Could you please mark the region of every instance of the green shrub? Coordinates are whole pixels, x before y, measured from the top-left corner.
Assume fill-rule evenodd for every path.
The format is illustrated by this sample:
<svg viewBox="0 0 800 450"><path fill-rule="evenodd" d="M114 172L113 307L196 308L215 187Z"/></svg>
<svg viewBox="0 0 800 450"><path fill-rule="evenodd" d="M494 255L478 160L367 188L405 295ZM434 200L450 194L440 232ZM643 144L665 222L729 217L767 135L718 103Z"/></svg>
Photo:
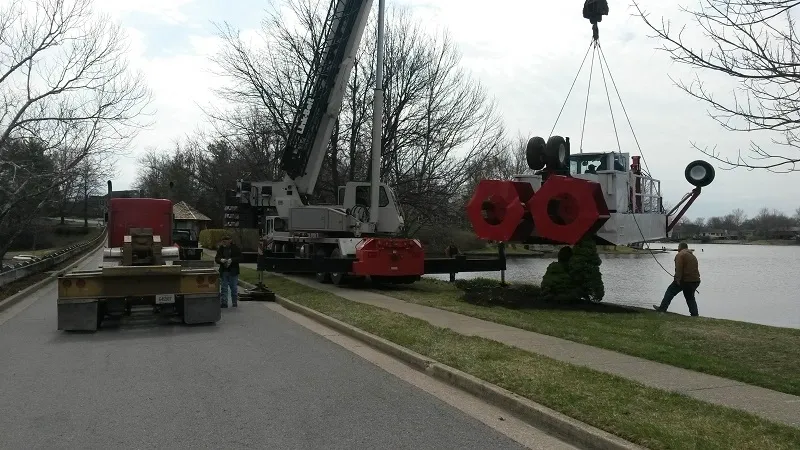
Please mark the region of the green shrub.
<svg viewBox="0 0 800 450"><path fill-rule="evenodd" d="M222 237L223 233L227 232L232 236L232 241L244 251L254 251L258 245L259 234L257 229L206 229L201 231L198 237L199 245L204 248L209 249L216 249Z"/></svg>
<svg viewBox="0 0 800 450"><path fill-rule="evenodd" d="M454 285L464 292L463 299L470 303L485 306L501 306L509 308L525 308L539 301L541 292L539 286L528 284L503 284L498 279L478 278L463 280L457 280Z"/></svg>
<svg viewBox="0 0 800 450"><path fill-rule="evenodd" d="M546 300L558 302L572 302L576 297L573 284L571 282L568 264L558 261L551 263L548 267L541 283L541 291Z"/></svg>
<svg viewBox="0 0 800 450"><path fill-rule="evenodd" d="M205 229L200 231L198 238L199 243L201 247L208 249L216 249L221 239L222 235L225 230L221 229Z"/></svg>
<svg viewBox="0 0 800 450"><path fill-rule="evenodd" d="M577 299L592 301L601 301L604 296L604 285L600 268L602 261L598 253L594 240L587 237L574 246L572 257L569 262L569 272L571 281L576 291Z"/></svg>
<svg viewBox="0 0 800 450"><path fill-rule="evenodd" d="M470 290L482 290L495 288L503 286L499 280L481 277L476 278L455 280L455 285L460 289L465 291Z"/></svg>
<svg viewBox="0 0 800 450"><path fill-rule="evenodd" d="M558 261L549 265L543 278L541 286L544 300L565 303L585 301L601 301L604 296L604 286L600 269L602 261L597 251L597 247L592 239L584 239L573 247L563 247L559 252Z"/></svg>

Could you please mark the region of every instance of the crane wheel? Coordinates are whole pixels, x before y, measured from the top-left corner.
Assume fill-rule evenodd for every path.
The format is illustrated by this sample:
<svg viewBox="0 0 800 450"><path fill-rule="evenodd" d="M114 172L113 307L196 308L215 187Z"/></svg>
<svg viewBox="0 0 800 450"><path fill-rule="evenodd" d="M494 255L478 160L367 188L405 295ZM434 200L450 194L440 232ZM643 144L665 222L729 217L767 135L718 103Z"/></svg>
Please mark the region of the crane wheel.
<svg viewBox="0 0 800 450"><path fill-rule="evenodd" d="M526 149L526 161L530 169L535 170L542 170L545 166L545 150L546 144L543 138L538 136L534 136L528 141Z"/></svg>
<svg viewBox="0 0 800 450"><path fill-rule="evenodd" d="M324 283L329 283L331 280L331 274L327 272L318 272L314 275L317 282ZM328 252L323 248L318 248L315 253L315 256L319 257L323 257L323 258L328 256Z"/></svg>
<svg viewBox="0 0 800 450"><path fill-rule="evenodd" d="M330 273L330 278L332 283L337 286L341 285L346 284L347 280L347 273L340 272L338 273ZM340 250L337 246L331 253L330 258L341 258L342 255Z"/></svg>

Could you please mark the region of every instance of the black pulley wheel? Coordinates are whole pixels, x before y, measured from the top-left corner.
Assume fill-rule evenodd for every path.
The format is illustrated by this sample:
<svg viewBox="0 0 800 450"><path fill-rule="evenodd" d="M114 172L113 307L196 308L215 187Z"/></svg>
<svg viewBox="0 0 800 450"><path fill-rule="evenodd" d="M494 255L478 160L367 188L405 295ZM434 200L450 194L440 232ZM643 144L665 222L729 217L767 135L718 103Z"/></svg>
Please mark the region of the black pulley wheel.
<svg viewBox="0 0 800 450"><path fill-rule="evenodd" d="M697 160L688 164L685 170L685 179L691 184L696 187L704 187L709 185L715 179L715 168L709 163L702 160Z"/></svg>
<svg viewBox="0 0 800 450"><path fill-rule="evenodd" d="M526 160L530 169L535 170L542 170L545 166L545 152L546 142L542 137L534 136L528 141L526 149Z"/></svg>
<svg viewBox="0 0 800 450"><path fill-rule="evenodd" d="M569 153L568 147L565 139L560 136L551 136L547 142L545 148L545 161L548 168L552 170L557 170L565 168L568 165Z"/></svg>

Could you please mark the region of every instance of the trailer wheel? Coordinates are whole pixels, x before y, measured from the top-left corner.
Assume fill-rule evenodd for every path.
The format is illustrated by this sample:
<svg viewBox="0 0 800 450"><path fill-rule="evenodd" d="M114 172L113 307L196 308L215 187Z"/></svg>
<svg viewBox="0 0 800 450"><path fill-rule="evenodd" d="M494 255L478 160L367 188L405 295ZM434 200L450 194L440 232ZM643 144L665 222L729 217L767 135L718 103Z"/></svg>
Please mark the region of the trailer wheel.
<svg viewBox="0 0 800 450"><path fill-rule="evenodd" d="M106 307L105 302L98 301L97 314L97 325L96 323L97 330L100 330L101 328L102 323L106 315Z"/></svg>
<svg viewBox="0 0 800 450"><path fill-rule="evenodd" d="M330 273L330 278L333 284L338 286L344 284L348 281L348 274L343 272L339 272L337 273ZM330 258L341 258L342 255L340 250L337 246L331 253Z"/></svg>

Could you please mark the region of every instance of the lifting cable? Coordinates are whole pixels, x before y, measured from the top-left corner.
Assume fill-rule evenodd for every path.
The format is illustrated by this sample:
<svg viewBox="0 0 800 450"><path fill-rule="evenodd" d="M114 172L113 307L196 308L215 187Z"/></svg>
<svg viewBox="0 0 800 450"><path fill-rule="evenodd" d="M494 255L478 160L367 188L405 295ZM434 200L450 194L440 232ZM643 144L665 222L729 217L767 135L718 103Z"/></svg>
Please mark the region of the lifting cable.
<svg viewBox="0 0 800 450"><path fill-rule="evenodd" d="M586 0L584 7L584 17L592 22L593 34L592 39L586 53L550 133L552 135L581 72L590 51L592 52L592 60L589 77L580 142L580 148L582 153L584 136L595 56L599 54L600 67L618 149L617 152L622 150L607 82L605 75L606 71L615 91L641 157L644 168L643 174L652 178L643 153L641 146L637 137L608 63L599 41L599 32L597 24L602 20L602 15L608 15L608 6L606 1L600 0ZM632 212L632 216L646 247L654 260L669 276L673 275L656 257L636 218L636 214Z"/></svg>
<svg viewBox="0 0 800 450"><path fill-rule="evenodd" d="M599 42L596 45L599 50L602 62L605 62L608 73L617 94L622 109L625 114L627 120L641 157L643 163L646 169L646 176L651 177L640 145L637 138L618 89L617 88ZM635 212L632 212L631 214L642 238L645 245L653 259L669 276L673 275L657 258L645 236L636 218ZM608 94L608 86L604 76L603 82L605 86L610 110L612 110L611 100ZM618 151L621 151L619 136L615 123L614 128L615 135L618 145ZM612 123L614 123L613 110L611 113ZM601 72L604 65L601 62Z"/></svg>

